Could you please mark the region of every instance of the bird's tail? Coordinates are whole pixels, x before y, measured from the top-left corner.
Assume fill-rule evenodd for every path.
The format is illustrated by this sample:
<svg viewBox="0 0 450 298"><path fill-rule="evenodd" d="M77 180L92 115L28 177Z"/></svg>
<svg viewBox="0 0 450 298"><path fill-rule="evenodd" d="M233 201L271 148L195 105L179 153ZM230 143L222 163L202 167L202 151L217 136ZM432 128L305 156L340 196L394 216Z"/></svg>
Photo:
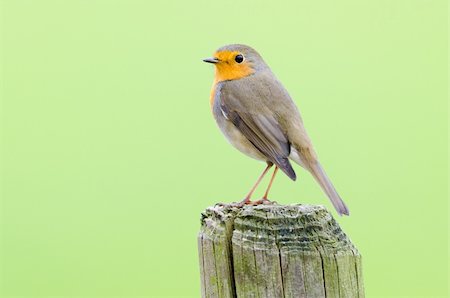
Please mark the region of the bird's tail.
<svg viewBox="0 0 450 298"><path fill-rule="evenodd" d="M326 194L332 203L339 215L349 215L349 211L346 205L340 197L324 170L318 161L312 164L307 167L310 172Z"/></svg>

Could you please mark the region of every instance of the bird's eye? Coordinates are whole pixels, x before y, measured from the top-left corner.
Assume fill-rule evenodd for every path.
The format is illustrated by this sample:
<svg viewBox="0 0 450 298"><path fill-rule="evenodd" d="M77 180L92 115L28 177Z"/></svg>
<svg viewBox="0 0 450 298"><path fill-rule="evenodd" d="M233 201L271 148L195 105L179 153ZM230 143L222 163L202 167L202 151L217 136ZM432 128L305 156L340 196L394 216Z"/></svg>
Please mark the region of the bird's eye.
<svg viewBox="0 0 450 298"><path fill-rule="evenodd" d="M244 61L244 59L243 55L239 54L235 56L235 61L238 63L240 63Z"/></svg>

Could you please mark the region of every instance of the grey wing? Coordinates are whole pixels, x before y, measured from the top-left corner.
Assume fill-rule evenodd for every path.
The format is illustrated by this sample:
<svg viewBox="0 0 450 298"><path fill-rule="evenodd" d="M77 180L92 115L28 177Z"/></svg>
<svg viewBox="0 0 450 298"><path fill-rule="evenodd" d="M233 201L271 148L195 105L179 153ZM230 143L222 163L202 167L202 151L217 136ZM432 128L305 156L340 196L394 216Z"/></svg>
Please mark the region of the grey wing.
<svg viewBox="0 0 450 298"><path fill-rule="evenodd" d="M288 159L291 146L285 134L282 130L274 115L270 113L262 113L258 114L247 111L239 104L239 100L234 95L223 91L220 102L220 107L223 113L235 126L268 160L276 165L292 180L296 180L296 175Z"/></svg>

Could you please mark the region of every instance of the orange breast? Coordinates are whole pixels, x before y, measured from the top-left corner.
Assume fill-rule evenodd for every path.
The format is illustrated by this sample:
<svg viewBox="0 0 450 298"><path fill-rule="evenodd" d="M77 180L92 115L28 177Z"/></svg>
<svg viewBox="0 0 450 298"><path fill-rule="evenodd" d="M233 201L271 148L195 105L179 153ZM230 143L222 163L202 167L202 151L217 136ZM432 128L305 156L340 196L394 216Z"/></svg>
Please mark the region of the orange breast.
<svg viewBox="0 0 450 298"><path fill-rule="evenodd" d="M212 110L214 103L215 94L216 88L217 80L215 79L211 88L210 97L210 104L211 110Z"/></svg>

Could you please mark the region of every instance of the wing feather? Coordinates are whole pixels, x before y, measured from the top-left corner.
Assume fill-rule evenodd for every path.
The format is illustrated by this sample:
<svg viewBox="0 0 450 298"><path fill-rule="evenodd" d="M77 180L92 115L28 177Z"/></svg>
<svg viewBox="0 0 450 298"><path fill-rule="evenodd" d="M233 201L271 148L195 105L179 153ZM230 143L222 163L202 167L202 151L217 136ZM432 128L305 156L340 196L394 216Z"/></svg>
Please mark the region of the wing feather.
<svg viewBox="0 0 450 298"><path fill-rule="evenodd" d="M222 112L227 119L232 122L239 131L263 154L267 157L267 160L275 164L289 177L293 180L296 180L296 175L288 159L290 152L291 145L286 135L280 126L274 113L269 110L265 107L261 106L263 113L260 108L257 115L253 109L251 114L248 109L245 109L245 104L242 103L243 100L250 100L244 96L237 96L224 87L221 92L220 107Z"/></svg>

